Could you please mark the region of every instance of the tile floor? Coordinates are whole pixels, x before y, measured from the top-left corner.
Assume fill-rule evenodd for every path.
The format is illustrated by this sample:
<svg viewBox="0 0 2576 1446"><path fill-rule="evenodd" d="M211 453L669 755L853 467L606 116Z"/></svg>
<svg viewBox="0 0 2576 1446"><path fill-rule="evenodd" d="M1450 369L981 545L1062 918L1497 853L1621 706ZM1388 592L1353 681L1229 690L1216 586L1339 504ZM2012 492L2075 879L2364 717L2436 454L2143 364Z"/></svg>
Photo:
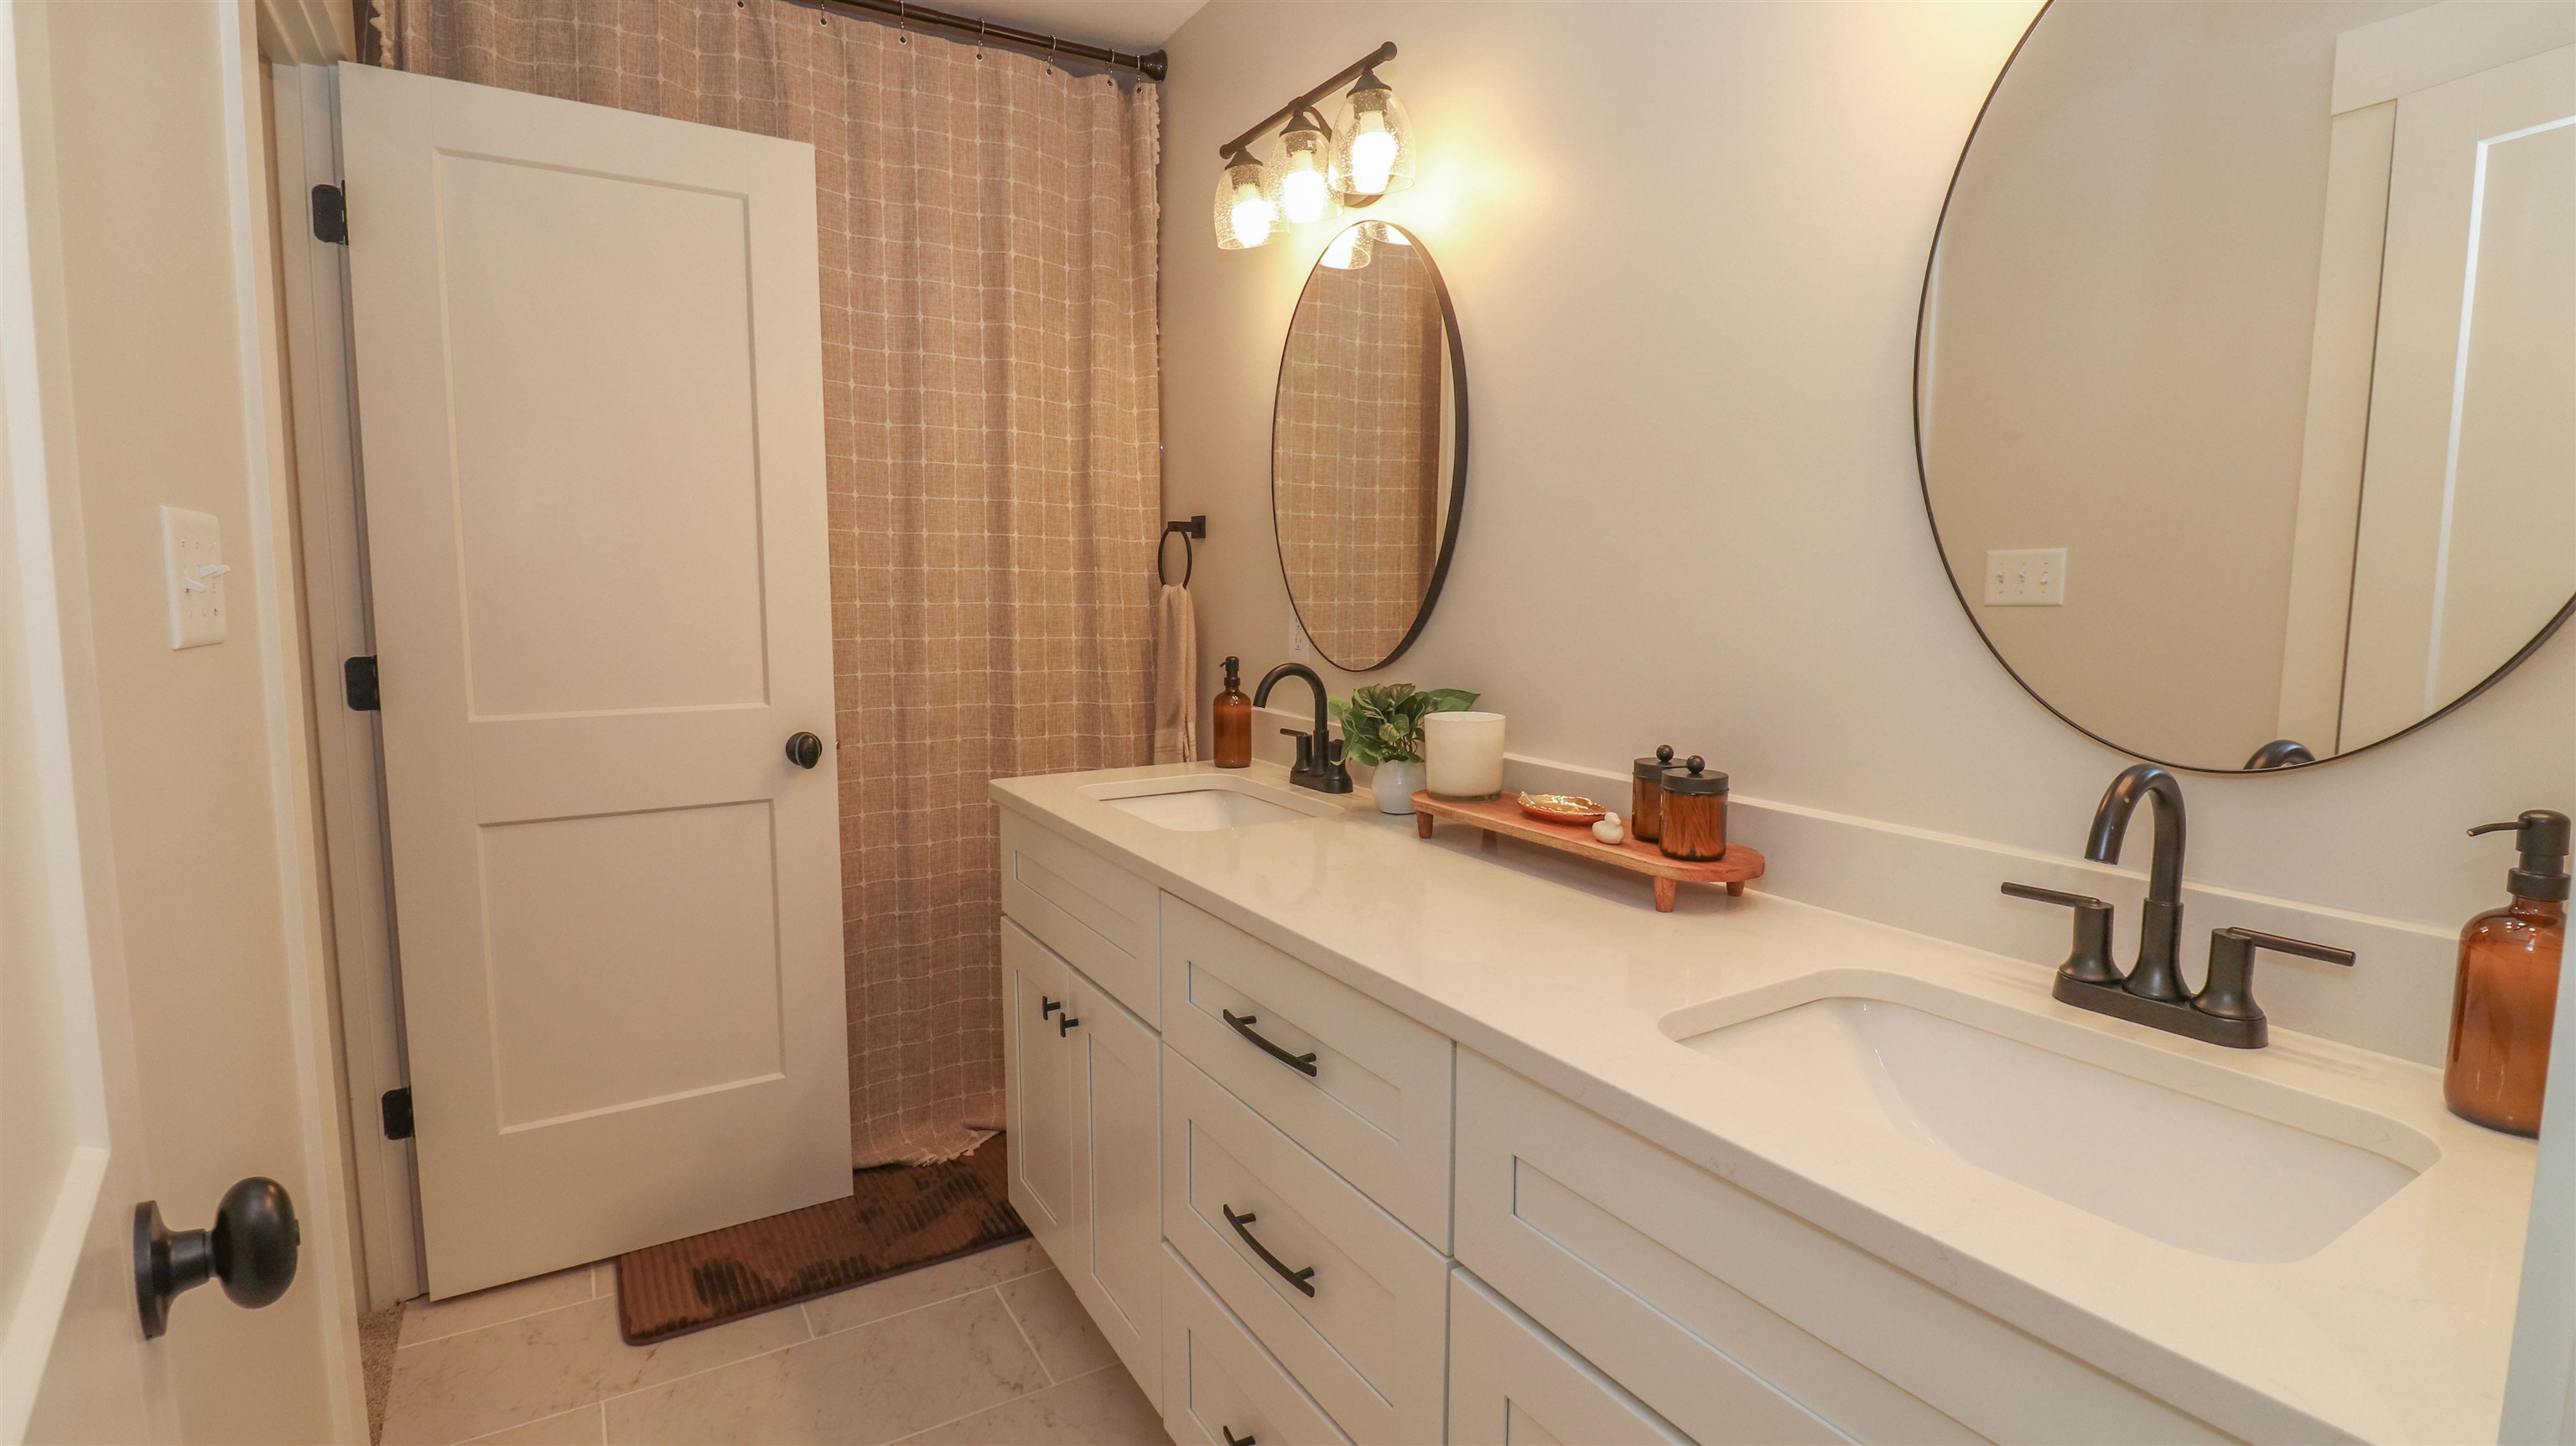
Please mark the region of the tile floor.
<svg viewBox="0 0 2576 1446"><path fill-rule="evenodd" d="M641 1348L624 1345L617 1328L613 1265L604 1263L442 1302L412 1301L404 1311L382 1437L383 1446L444 1446L448 1443L820 1443L1015 1446L1019 1443L1160 1446L1168 1442L1156 1413L1035 1243L1026 1240Z"/></svg>

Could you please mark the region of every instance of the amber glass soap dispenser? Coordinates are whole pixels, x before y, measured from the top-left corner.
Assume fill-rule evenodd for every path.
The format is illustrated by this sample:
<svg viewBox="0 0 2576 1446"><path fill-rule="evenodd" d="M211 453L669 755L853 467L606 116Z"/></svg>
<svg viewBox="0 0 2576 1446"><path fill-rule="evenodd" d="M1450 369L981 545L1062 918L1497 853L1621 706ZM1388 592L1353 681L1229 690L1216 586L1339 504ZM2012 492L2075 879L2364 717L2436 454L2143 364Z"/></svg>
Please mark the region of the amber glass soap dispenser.
<svg viewBox="0 0 2576 1446"><path fill-rule="evenodd" d="M2471 835L2515 829L2521 858L2508 875L2509 906L2476 916L2462 933L2444 1085L2448 1108L2475 1123L2522 1136L2538 1135L2567 920L2571 823L2567 814L2535 809L2516 820L2469 829Z"/></svg>
<svg viewBox="0 0 2576 1446"><path fill-rule="evenodd" d="M1223 660L1224 686L1213 702L1213 761L1217 766L1227 768L1247 768L1251 761L1251 700L1239 687L1239 657L1229 656Z"/></svg>

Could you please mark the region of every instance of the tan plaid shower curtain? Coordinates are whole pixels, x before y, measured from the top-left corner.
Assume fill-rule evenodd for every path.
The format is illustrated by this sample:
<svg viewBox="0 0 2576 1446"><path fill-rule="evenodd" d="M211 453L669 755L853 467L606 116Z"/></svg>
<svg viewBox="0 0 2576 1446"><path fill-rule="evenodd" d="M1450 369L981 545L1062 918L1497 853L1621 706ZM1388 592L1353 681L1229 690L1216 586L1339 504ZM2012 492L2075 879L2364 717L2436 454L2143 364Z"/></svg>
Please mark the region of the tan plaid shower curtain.
<svg viewBox="0 0 2576 1446"><path fill-rule="evenodd" d="M1159 513L1155 87L1065 73L1039 58L766 0L379 0L392 13L384 59L403 69L812 142L817 151L854 1161L861 1164L946 1158L1002 1119L996 815L984 787L994 777L1146 762L1151 567Z"/></svg>

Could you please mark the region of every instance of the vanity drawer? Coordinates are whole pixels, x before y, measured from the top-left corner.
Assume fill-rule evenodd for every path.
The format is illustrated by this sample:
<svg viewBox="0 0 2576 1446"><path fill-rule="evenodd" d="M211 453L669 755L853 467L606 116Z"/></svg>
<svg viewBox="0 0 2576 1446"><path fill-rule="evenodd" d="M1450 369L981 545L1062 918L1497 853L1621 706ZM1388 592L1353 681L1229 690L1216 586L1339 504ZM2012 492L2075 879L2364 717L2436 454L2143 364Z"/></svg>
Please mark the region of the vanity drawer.
<svg viewBox="0 0 2576 1446"><path fill-rule="evenodd" d="M2224 1439L2207 1426L1470 1052L1460 1052L1457 1251L1461 1262L1683 1432L1702 1442L1749 1441L2203 1441Z"/></svg>
<svg viewBox="0 0 2576 1446"><path fill-rule="evenodd" d="M1168 893L1162 899L1165 1041L1426 1239L1444 1247L1448 1244L1453 1047L1449 1039ZM1278 1056L1311 1057L1311 1071Z"/></svg>
<svg viewBox="0 0 2576 1446"><path fill-rule="evenodd" d="M1520 1446L1524 1443L1582 1443L1586 1446L1690 1446L1690 1442L1601 1373L1542 1330L1463 1268L1452 1272L1449 1380L1449 1440L1453 1446Z"/></svg>
<svg viewBox="0 0 2576 1446"><path fill-rule="evenodd" d="M1347 1446L1348 1440L1269 1352L1246 1329L1168 1245L1164 1249L1164 1393L1161 1405L1168 1434L1183 1446L1224 1446L1230 1441L1276 1446Z"/></svg>
<svg viewBox="0 0 2576 1446"><path fill-rule="evenodd" d="M1001 911L1087 975L1151 1025L1158 1025L1162 1004L1156 934L1156 889L1152 884L1073 841L1005 808L1000 821Z"/></svg>
<svg viewBox="0 0 2576 1446"><path fill-rule="evenodd" d="M1167 1049L1164 1072L1165 1231L1175 1249L1353 1440L1417 1444L1441 1439L1443 1411L1447 1261L1404 1226L1178 1054Z"/></svg>

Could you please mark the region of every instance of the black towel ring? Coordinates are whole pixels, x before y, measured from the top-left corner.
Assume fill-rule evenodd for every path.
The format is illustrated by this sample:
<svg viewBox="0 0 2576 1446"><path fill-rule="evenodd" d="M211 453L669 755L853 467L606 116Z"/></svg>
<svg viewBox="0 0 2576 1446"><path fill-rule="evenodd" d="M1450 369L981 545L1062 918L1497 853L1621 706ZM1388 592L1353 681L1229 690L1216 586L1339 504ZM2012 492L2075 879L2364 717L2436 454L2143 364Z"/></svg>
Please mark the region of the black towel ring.
<svg viewBox="0 0 2576 1446"><path fill-rule="evenodd" d="M1157 569L1158 580L1165 586L1172 585L1163 561L1164 548L1162 544L1175 534L1181 535L1184 541L1185 566L1184 575L1179 584L1186 589L1194 573L1194 550L1191 544L1192 539L1204 539L1207 535L1205 515L1196 515L1185 521L1167 521L1161 536L1158 540Z"/></svg>

